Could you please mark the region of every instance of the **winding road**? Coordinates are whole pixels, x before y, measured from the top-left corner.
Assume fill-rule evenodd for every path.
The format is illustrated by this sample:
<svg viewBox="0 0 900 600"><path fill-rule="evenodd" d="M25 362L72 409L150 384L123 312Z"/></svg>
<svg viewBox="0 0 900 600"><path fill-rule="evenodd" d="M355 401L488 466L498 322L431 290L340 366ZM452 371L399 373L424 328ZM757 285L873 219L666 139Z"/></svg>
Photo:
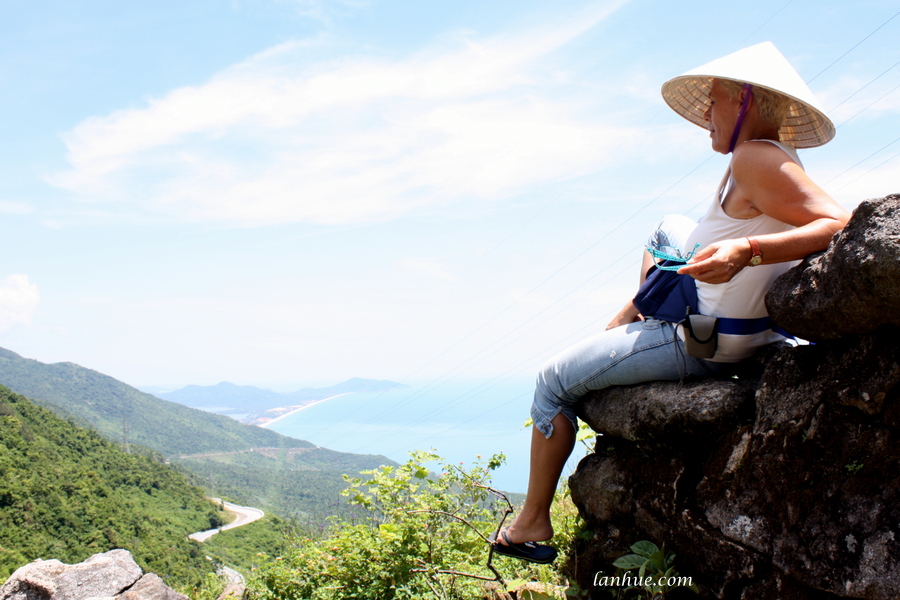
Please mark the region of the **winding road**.
<svg viewBox="0 0 900 600"><path fill-rule="evenodd" d="M188 538L202 543L212 536L221 531L249 524L263 517L265 513L261 510L256 508L239 506L228 502L224 502L215 498L210 499L216 502L221 502L225 509L236 514L235 520L221 527L191 534Z"/></svg>

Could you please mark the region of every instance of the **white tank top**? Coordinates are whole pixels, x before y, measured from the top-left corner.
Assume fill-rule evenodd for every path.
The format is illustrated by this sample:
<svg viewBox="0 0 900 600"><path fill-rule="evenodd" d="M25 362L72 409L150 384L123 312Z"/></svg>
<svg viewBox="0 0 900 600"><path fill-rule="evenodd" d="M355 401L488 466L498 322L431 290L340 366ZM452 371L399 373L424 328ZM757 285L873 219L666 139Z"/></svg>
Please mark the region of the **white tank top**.
<svg viewBox="0 0 900 600"><path fill-rule="evenodd" d="M710 284L696 281L700 313L705 315L734 318L758 318L768 316L764 301L765 296L775 279L795 265L798 261L745 267L729 282L721 284ZM687 249L692 249L698 242L702 248L713 242L788 231L794 227L763 214L749 219L738 219L727 216L721 204L734 183L730 164L708 211L688 238ZM719 334L717 354L711 360L718 362L737 362L752 355L760 347L785 338L769 329L756 334L746 335ZM796 151L791 147L772 140L753 140L770 142L783 150L795 162L803 168Z"/></svg>

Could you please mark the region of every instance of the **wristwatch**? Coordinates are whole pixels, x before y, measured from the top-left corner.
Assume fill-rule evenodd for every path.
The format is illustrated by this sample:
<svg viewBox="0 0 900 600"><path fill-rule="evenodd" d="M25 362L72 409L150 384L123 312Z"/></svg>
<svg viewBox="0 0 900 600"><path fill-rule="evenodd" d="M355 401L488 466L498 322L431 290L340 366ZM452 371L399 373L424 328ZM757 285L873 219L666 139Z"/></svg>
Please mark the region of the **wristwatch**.
<svg viewBox="0 0 900 600"><path fill-rule="evenodd" d="M751 257L749 262L749 266L757 266L761 264L763 259L759 245L757 240L753 237L747 237L751 250Z"/></svg>

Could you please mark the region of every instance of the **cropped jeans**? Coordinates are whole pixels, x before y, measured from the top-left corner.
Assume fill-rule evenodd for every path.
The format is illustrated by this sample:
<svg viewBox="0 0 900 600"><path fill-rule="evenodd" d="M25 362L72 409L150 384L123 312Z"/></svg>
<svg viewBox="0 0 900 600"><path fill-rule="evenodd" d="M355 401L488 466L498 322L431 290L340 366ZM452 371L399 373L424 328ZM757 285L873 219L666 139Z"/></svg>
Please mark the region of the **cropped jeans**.
<svg viewBox="0 0 900 600"><path fill-rule="evenodd" d="M672 323L650 319L607 330L568 349L547 363L539 373L531 414L535 426L547 437L551 436L553 428L551 422L560 412L569 419L577 432L577 420L573 406L589 392L617 385L628 385L650 381L682 379L686 377L705 377L721 373L733 365L708 361L687 355Z"/></svg>
<svg viewBox="0 0 900 600"><path fill-rule="evenodd" d="M628 385L651 381L678 380L688 377L704 377L722 373L733 365L713 362L688 356L674 324L651 318L607 330L566 350L548 362L539 372L531 415L535 425L547 438L551 436L553 429L551 422L559 413L565 414L577 431L577 420L573 406L589 392L617 385ZM682 215L666 216L647 241L682 249L695 223Z"/></svg>

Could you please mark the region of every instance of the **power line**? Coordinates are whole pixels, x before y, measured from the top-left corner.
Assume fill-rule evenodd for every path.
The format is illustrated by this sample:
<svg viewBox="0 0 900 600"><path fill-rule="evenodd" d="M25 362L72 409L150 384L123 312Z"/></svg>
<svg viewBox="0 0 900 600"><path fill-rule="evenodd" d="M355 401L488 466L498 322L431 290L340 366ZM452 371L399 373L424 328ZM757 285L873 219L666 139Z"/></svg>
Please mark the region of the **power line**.
<svg viewBox="0 0 900 600"><path fill-rule="evenodd" d="M893 65L860 88L841 102L829 110L830 113L835 110L847 102L856 95L873 83L895 68L900 65L900 61L899 61ZM846 120L842 125L846 123Z"/></svg>
<svg viewBox="0 0 900 600"><path fill-rule="evenodd" d="M624 220L611 230L599 240L577 255L562 266L514 302L509 305L480 325L474 330L453 344L444 351L405 377L403 381L407 380L452 350L471 337L512 308L520 301L534 292L556 276L599 244L617 230L651 205L693 173L713 157L709 157L663 192L647 203L630 216ZM472 359L470 358L454 367L436 380L409 398L399 403L395 404L378 414L375 418L382 416L391 411L396 410L421 396L425 393L443 384L442 380L453 374L452 378L458 377L459 373L452 374L457 371L472 367L472 364L468 364ZM481 350L479 354L483 353L519 329L524 325L533 320L585 285L585 284L596 276L596 274L586 281L556 300L547 307L521 324L517 326ZM900 14L900 12L898 12L884 22L878 27L857 43L808 81L811 82L818 78L859 46ZM556 197L536 212L493 248L488 254L490 254L509 240L520 230L550 206L557 201L559 197ZM866 87L895 67L899 62L885 71L880 75L845 99L839 106L843 104ZM900 137L881 149L842 173L842 175L880 152L900 139ZM755 33L787 7L791 3L790 1L784 5L761 26L755 30L751 36ZM869 108L885 96L883 96L857 113L842 124L842 126ZM625 257L621 255L609 264L611 265L620 261ZM555 347L565 342L573 336L569 336L564 340L559 342L550 347ZM372 422L372 419L364 423L358 425L357 430L361 427ZM552 318L572 305L562 309L547 319ZM548 352L546 347L543 351L534 356L544 355ZM497 349L481 359L482 360L495 353L500 349ZM464 395L453 404L457 404L463 400L466 395ZM338 421L331 426L333 426L343 421ZM370 403L378 398L377 397L369 401ZM449 410L449 406L441 411ZM880 164L886 164L891 159ZM530 363L531 359L525 362ZM429 415L434 414L433 410ZM648 121L652 121L655 116ZM476 390L484 386L479 386ZM580 332L587 328L579 330Z"/></svg>
<svg viewBox="0 0 900 600"><path fill-rule="evenodd" d="M404 427L406 427L422 422L427 418L431 416L444 413L453 408L465 400L465 396L475 392L481 388L493 382L510 371L506 371L500 375L477 387L469 393L455 399L449 403L436 408L428 413L420 417L416 420L410 423L405 424ZM501 347L496 349L488 355L473 363L466 367L469 368L478 364L500 351L549 320L568 309L571 305L562 309L551 315L517 338L508 342L508 343ZM637 272L634 268L634 263L630 263L624 268L600 284L595 290L605 285L610 281L621 276L624 272L631 271ZM548 350L544 347L536 356L545 356L548 354ZM559 346L562 343L568 344L568 339L572 337L572 335L567 337L565 342L558 342L553 347ZM578 330L577 335L581 336L585 328L583 328ZM589 328L593 328L596 321L589 326ZM513 375L517 374L521 371L516 371ZM530 359L526 362L530 364ZM642 247L638 245L638 249ZM458 374L451 378L455 378Z"/></svg>
<svg viewBox="0 0 900 600"><path fill-rule="evenodd" d="M847 173L868 160L899 141L900 141L900 136L894 140L855 164L834 177L826 182L826 184L831 182Z"/></svg>
<svg viewBox="0 0 900 600"><path fill-rule="evenodd" d="M584 332L592 329L599 323L601 323L610 317L614 312L606 312L604 316L571 334L559 340L553 345L548 348L543 348L541 351L510 369L493 378L464 394L453 401L448 405L441 406L413 422L405 424L395 429L389 434L380 439L359 447L351 451L356 451L365 447L376 443L390 436L406 427L422 422L425 418L443 413L456 406L463 401L466 397L476 393L482 388L486 386L490 386L486 389L491 389L498 384L490 385L496 380L502 378L499 383L507 381L520 373L524 370L524 364L530 367L534 364L536 357L541 357L541 361L545 360L557 350L568 346L573 338L583 338ZM603 287L614 279L619 277L624 273L634 268L635 263L631 263L611 277L601 283L590 291L589 294ZM708 204L714 196L711 194L693 206L686 213L692 212L702 205ZM582 297L539 323L538 326L566 310L585 297ZM470 419L466 423L480 416L486 415L496 409L492 408ZM491 355L496 353L521 337L519 337L500 348L496 349ZM461 423L444 430L440 433L451 430L463 424ZM641 244L628 251L638 250L644 246ZM621 256L620 258L609 265L615 264L621 260ZM537 326L527 332L533 331ZM364 424L371 424L371 419L370 421Z"/></svg>
<svg viewBox="0 0 900 600"><path fill-rule="evenodd" d="M849 54L878 31L881 29L900 14L900 12L897 12L883 23L844 53L807 82L807 84L812 82Z"/></svg>
<svg viewBox="0 0 900 600"><path fill-rule="evenodd" d="M856 113L852 116L847 119L836 127L841 127L845 125L849 122L870 108L881 100L889 95L893 92L900 88L900 83L896 86L861 110Z"/></svg>
<svg viewBox="0 0 900 600"><path fill-rule="evenodd" d="M846 183L835 191L839 191L850 185L863 177L864 177L900 156L900 153L897 153L885 160L880 163L854 179ZM898 141L900 141L900 137L895 141L887 145L889 146ZM884 150L887 146L886 146L878 151ZM872 156L875 154L868 156L866 160Z"/></svg>
<svg viewBox="0 0 900 600"><path fill-rule="evenodd" d="M653 204L712 159L714 156L709 156L686 174L614 227L599 239L555 271L535 286L462 338L438 355L402 379L401 383L407 381L416 374L455 348L519 303L522 299L529 296L568 267L593 249L651 205ZM367 424L390 411L404 406L415 398L412 398L388 408L360 426ZM449 373L457 368L455 367L437 379L442 380ZM621 256L609 264L613 264L622 258ZM344 421L339 421L327 429L329 429ZM378 397L371 399L369 403L374 402ZM420 392L426 391L428 386Z"/></svg>
<svg viewBox="0 0 900 600"><path fill-rule="evenodd" d="M752 32L748 35L739 43L734 47L733 52L743 48L745 43L750 39L759 31L775 18L779 14L787 8L791 3L792 5L793 0L790 0L785 4L777 11L773 14L764 22Z"/></svg>

